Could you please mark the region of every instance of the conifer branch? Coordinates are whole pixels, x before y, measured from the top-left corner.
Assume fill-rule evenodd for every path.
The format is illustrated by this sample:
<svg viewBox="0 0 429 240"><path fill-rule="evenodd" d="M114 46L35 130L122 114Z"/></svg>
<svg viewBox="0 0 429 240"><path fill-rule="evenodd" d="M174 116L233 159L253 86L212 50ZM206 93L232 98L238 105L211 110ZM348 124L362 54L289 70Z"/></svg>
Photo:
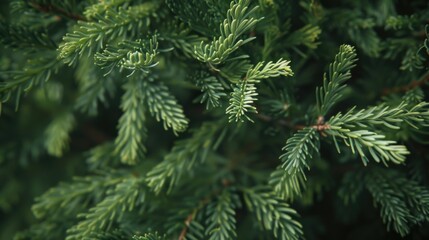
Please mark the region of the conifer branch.
<svg viewBox="0 0 429 240"><path fill-rule="evenodd" d="M274 192L283 198L288 199L292 199L296 196L301 194L302 189L305 188L305 182L306 178L304 172L305 168L309 169L308 160L312 158L312 154L319 151L319 140L317 131L313 128L307 127L295 133L292 137L288 139L286 145L282 150L286 152L280 156L282 163L281 167L280 167L271 174L269 182L274 189Z"/></svg>
<svg viewBox="0 0 429 240"><path fill-rule="evenodd" d="M164 186L167 185L167 191L171 192L174 186L178 184L183 176L191 174L196 165L198 165L206 161L211 151L215 150L224 137L227 129L224 129L223 121L211 122L206 123L196 130L190 138L178 141L172 149L171 152L164 156L164 160L147 173L147 185L152 188L156 193L160 193Z"/></svg>
<svg viewBox="0 0 429 240"><path fill-rule="evenodd" d="M70 140L69 135L75 124L75 117L69 111L60 115L56 118L50 123L45 131L45 146L49 154L57 157L61 157L68 146L69 140Z"/></svg>
<svg viewBox="0 0 429 240"><path fill-rule="evenodd" d="M348 205L355 202L363 191L365 187L365 182L361 180L366 178L366 172L353 169L353 171L349 171L344 174L338 193L339 196L342 200L345 205Z"/></svg>
<svg viewBox="0 0 429 240"><path fill-rule="evenodd" d="M387 106L384 104L357 111L353 108L346 113L345 114L339 113L331 118L327 123L330 126L342 126L367 128L381 126L393 129L399 129L402 122L418 129L418 125L425 125L429 119L429 115L428 111L429 107L429 103L422 102L414 106L408 106L405 102L401 102L398 106Z"/></svg>
<svg viewBox="0 0 429 240"><path fill-rule="evenodd" d="M309 24L295 31L288 36L285 41L289 44L287 45L292 47L300 45L303 45L311 49L316 49L319 44L317 40L321 32L320 26L316 26Z"/></svg>
<svg viewBox="0 0 429 240"><path fill-rule="evenodd" d="M207 213L209 216L206 222L208 226L205 233L209 236L209 240L226 239L233 239L237 237L235 230L236 221L235 218L235 208L231 194L225 189L216 201L211 203L207 208Z"/></svg>
<svg viewBox="0 0 429 240"><path fill-rule="evenodd" d="M197 59L203 62L206 62L212 65L216 65L222 63L231 53L235 51L241 46L253 40L255 37L250 37L243 40L239 39L243 34L256 25L256 23L262 19L257 19L250 16L256 11L257 7L248 10L250 4L250 0L239 0L237 3L231 2L230 8L227 13L227 17L220 25L220 35L218 38L214 38L212 42L208 44L201 42L201 45L195 47L195 52Z"/></svg>
<svg viewBox="0 0 429 240"><path fill-rule="evenodd" d="M104 15L99 17L96 22L78 22L73 28L72 32L65 35L62 42L59 47L59 57L70 65L76 62L77 59L85 54L89 56L103 47L105 42L113 42L128 33L135 34L139 31L141 27L149 25L149 18L157 9L160 4L155 1L151 1L139 5L130 7L126 9L120 8L117 10L109 9Z"/></svg>
<svg viewBox="0 0 429 240"><path fill-rule="evenodd" d="M246 75L249 70L250 69L254 67L254 65L250 63L251 62L247 59L244 59L240 60L232 61L228 64L223 65L217 69L210 69L212 73L217 74L223 77L232 83L237 84L243 80L243 75Z"/></svg>
<svg viewBox="0 0 429 240"><path fill-rule="evenodd" d="M145 107L143 106L145 95L142 84L140 81L133 77L129 82L124 85L125 92L122 98L121 107L124 113L119 120L118 127L119 131L115 143L116 146L115 151L121 158L121 162L132 165L136 164L143 155L146 150L145 146L143 144L147 136L145 124Z"/></svg>
<svg viewBox="0 0 429 240"><path fill-rule="evenodd" d="M329 65L329 72L324 74L323 86L316 89L316 96L319 116L325 116L328 112L340 99L342 93L346 87L345 82L351 78L350 70L354 67L357 60L355 51L354 47L347 45L341 45L339 51L335 58L334 62Z"/></svg>
<svg viewBox="0 0 429 240"><path fill-rule="evenodd" d="M429 189L425 186L420 185L419 183L413 180L406 179L405 176L397 179L398 181L397 188L402 188L403 193L404 197L408 199L409 206L412 217L411 222L414 224L420 224L429 221Z"/></svg>
<svg viewBox="0 0 429 240"><path fill-rule="evenodd" d="M107 240L129 240L130 235L131 234L126 231L122 229L112 229L114 230L104 231L94 231L84 237L88 239Z"/></svg>
<svg viewBox="0 0 429 240"><path fill-rule="evenodd" d="M182 106L178 104L174 96L171 95L167 87L161 83L147 81L143 83L144 94L144 98L151 115L155 117L157 121L163 120L164 129L172 128L174 133L177 135L177 133L185 131L188 125L188 120L184 115Z"/></svg>
<svg viewBox="0 0 429 240"><path fill-rule="evenodd" d="M303 233L301 224L294 219L298 215L296 211L290 208L288 204L283 200L277 197L275 194L271 193L265 189L244 189L244 198L246 205L250 211L254 213L262 229L272 231L275 237L282 240L297 240L302 238Z"/></svg>
<svg viewBox="0 0 429 240"><path fill-rule="evenodd" d="M390 94L401 93L403 93L419 87L421 87L428 83L429 81L429 72L428 72L419 79L411 82L408 84L402 86L398 86L390 88L387 88L383 89L381 94L384 96L386 96Z"/></svg>
<svg viewBox="0 0 429 240"><path fill-rule="evenodd" d="M0 206L7 221L0 221L0 236L12 239L11 233L24 223L32 223L29 229L17 234L16 239L178 240L223 239L242 238L296 240L304 238L304 224L307 236L336 238L357 229L376 238L394 234L427 237L423 226L429 222L429 194L425 147L429 125L429 104L426 100L429 73L424 69L429 59L429 30L427 9L425 0L416 0L406 8L407 15L398 15L405 1L326 1L258 0L5 0L0 21L0 101L16 100L21 110L16 114L9 104L4 107L0 122ZM55 186L36 199L32 209L36 219L30 219L24 211L15 211L14 206L25 208L36 190L55 184L58 178L66 178L77 171L90 174ZM341 44L352 42L362 53L353 89L346 86L358 60L355 47ZM355 219L358 215L378 224L371 225L371 232ZM305 209L301 224L297 212L286 202L292 202L300 209ZM327 56L336 52L336 56L323 73ZM373 201L374 207L360 207L368 198ZM337 195L344 203L324 208L326 204L337 202ZM307 92L316 89L316 102ZM323 75L322 82L314 80L315 75ZM384 95L382 102L376 100L378 95ZM27 101L18 102L24 94ZM249 227L259 224L260 230ZM64 69L64 64L76 66ZM296 74L291 81L285 78Z"/></svg>
<svg viewBox="0 0 429 240"><path fill-rule="evenodd" d="M294 75L289 65L290 61L280 59L276 62L269 62L264 65L264 62L260 62L253 68L249 69L244 79L234 87L232 94L231 92L230 104L226 110L226 113L229 114L229 121L243 121L243 118L253 122L253 121L247 114L248 112L253 113L257 113L256 107L252 104L257 100L256 96L258 95L255 85L259 83L263 79L281 76L289 76Z"/></svg>
<svg viewBox="0 0 429 240"><path fill-rule="evenodd" d="M97 190L105 189L120 182L121 178L117 176L112 172L107 172L100 176L96 175L92 176L75 178L73 182L69 183L61 183L56 187L52 188L36 199L36 203L33 205L32 210L34 214L37 218L44 218L48 216L63 214L59 211L64 211L68 216L78 210L87 206L91 195ZM69 208L70 206L74 206L73 208Z"/></svg>
<svg viewBox="0 0 429 240"><path fill-rule="evenodd" d="M257 113L257 109L253 104L257 99L258 94L256 91L255 83L252 83L244 79L241 84L235 86L231 95L228 108L226 109L226 113L229 114L229 121L243 121L243 117L248 120L252 122L254 121L246 113Z"/></svg>
<svg viewBox="0 0 429 240"><path fill-rule="evenodd" d="M162 236L155 232L156 233L147 233L142 236L135 236L134 235L133 240L166 240L166 238Z"/></svg>
<svg viewBox="0 0 429 240"><path fill-rule="evenodd" d="M402 236L408 235L413 225L419 224L423 221L427 221L429 214L429 189L418 184L416 181L408 179L400 173L394 170L390 170L379 168L374 168L367 171L359 171L356 173L349 173L343 180L343 186L341 190L341 194L346 202L354 202L361 193L364 188L368 189L374 200L374 204L381 206L380 213L383 221L387 226L388 230L392 228Z"/></svg>
<svg viewBox="0 0 429 240"><path fill-rule="evenodd" d="M119 43L117 47L109 46L100 53L95 53L95 62L103 68L108 68L109 70L105 75L110 74L115 67L119 67L121 71L124 69L132 70L132 73L128 76L131 76L136 70L140 70L145 73L148 73L150 68L155 67L158 63L155 59L158 54L158 46L157 37L155 34L151 39L145 40L140 39L133 42L129 41L124 41Z"/></svg>
<svg viewBox="0 0 429 240"><path fill-rule="evenodd" d="M158 52L157 53L158 44L156 40L156 37L153 37L153 38L149 40L149 46L147 47L143 43L142 49L147 48L147 52L136 51L132 52L128 52L127 51L126 56L122 57L122 58L119 63L121 67L121 68L128 69L133 71L140 70L146 73L147 73L149 68L155 67L158 63L159 62L155 62L155 57L157 56Z"/></svg>
<svg viewBox="0 0 429 240"><path fill-rule="evenodd" d="M351 149L353 154L358 154L361 158L364 165L366 165L369 161L367 156L365 153L366 149L370 153L371 157L377 162L381 162L387 165L389 161L394 163L399 164L404 162L406 157L409 153L408 149L402 145L398 145L395 141L391 140L385 140L386 136L367 130L354 130L339 128L332 126L327 132L327 133L332 136L337 146L338 146L337 139L338 137ZM339 152L339 147L337 148Z"/></svg>
<svg viewBox="0 0 429 240"><path fill-rule="evenodd" d="M57 46L55 42L49 37L46 31L30 29L28 26L12 24L8 24L4 21L0 21L0 41L6 46L14 49L23 50L27 50L31 52L34 52L38 50L55 50Z"/></svg>
<svg viewBox="0 0 429 240"><path fill-rule="evenodd" d="M12 71L8 72L10 79L0 83L0 93L1 101L4 102L8 101L15 94L16 104L16 108L18 108L19 102L21 97L23 93L29 92L34 86L38 86L42 85L51 78L52 75L57 72L62 65L60 62L56 61L56 56L55 52L50 51L45 53L43 57L39 56L33 59L29 59L26 66L21 70Z"/></svg>
<svg viewBox="0 0 429 240"><path fill-rule="evenodd" d="M382 104L365 110L355 111L353 109L343 115L340 113L330 119L327 123L328 128L324 130L327 134L332 136L338 150L337 138L339 137L346 145L350 147L353 153L358 153L365 165L369 162L364 149L367 149L373 159L377 162L382 162L386 164L390 161L397 164L404 162L406 156L410 153L404 145L397 145L395 141L389 140L385 140L385 135L376 133L373 129L380 126L392 129L399 129L402 124L405 124L415 128L427 125L429 120L428 103L423 102L415 106L408 108L406 104L402 103L395 107L389 107Z"/></svg>
<svg viewBox="0 0 429 240"><path fill-rule="evenodd" d="M102 0L104 1L99 1L96 3L87 7L84 12L84 16L88 19L93 19L102 14L108 10L129 2L128 0Z"/></svg>
<svg viewBox="0 0 429 240"><path fill-rule="evenodd" d="M117 184L114 190L109 191L107 197L89 210L90 211L80 216L85 220L83 220L68 230L67 240L82 239L90 233L99 230L108 230L112 227L113 222L120 219L126 211L132 211L137 206L145 202L146 196L146 191L142 188L143 180L139 178L129 177L124 179L118 184Z"/></svg>
<svg viewBox="0 0 429 240"><path fill-rule="evenodd" d="M286 146L282 150L286 152L279 157L282 161L282 168L290 174L295 174L298 172L302 172L304 168L309 168L307 161L310 156L311 158L311 152L315 150L318 151L318 137L315 130L312 128L305 128L299 131L287 140Z"/></svg>
<svg viewBox="0 0 429 240"><path fill-rule="evenodd" d="M194 59L196 58L195 50L195 46L199 44L203 41L207 40L206 38L196 35L192 33L191 29L184 26L185 25L174 22L168 24L165 28L159 31L159 39L164 40L172 44L175 49L181 50L186 57ZM202 1L197 1L200 2Z"/></svg>
<svg viewBox="0 0 429 240"><path fill-rule="evenodd" d="M49 13L59 15L64 16L71 19L78 21L86 21L86 18L83 16L67 11L67 10L53 4L45 3L46 4L41 4L34 1L29 1L29 4L34 8L41 12L45 13Z"/></svg>
<svg viewBox="0 0 429 240"><path fill-rule="evenodd" d="M166 0L167 5L174 15L178 17L181 21L188 25L190 29L194 30L206 36L211 36L219 34L219 24L224 20L227 10L230 5L230 1L218 1L217 0L215 4L212 0L207 1L191 0L184 0L180 1L170 0ZM200 44L200 40L197 44Z"/></svg>
<svg viewBox="0 0 429 240"><path fill-rule="evenodd" d="M115 146L113 142L109 141L91 149L87 154L88 154L88 156L86 160L88 166L91 171L95 171L104 169L108 169L112 166L116 166L120 159L116 157L113 153L114 153Z"/></svg>
<svg viewBox="0 0 429 240"><path fill-rule="evenodd" d="M102 78L101 72L94 66L92 61L80 61L77 71L77 75L79 87L78 95L75 102L74 108L78 110L91 116L97 115L99 103L101 103L107 107L108 105L108 97L113 97L115 93L117 87L115 83L116 74L111 74Z"/></svg>
<svg viewBox="0 0 429 240"><path fill-rule="evenodd" d="M193 220L194 217L196 213L195 212L191 212L193 213L189 214L184 223L185 223L185 226L180 233L178 240L182 240L186 239L186 236L190 225Z"/></svg>
<svg viewBox="0 0 429 240"><path fill-rule="evenodd" d="M378 176L374 174L367 178L367 187L369 191L373 197L376 203L381 204L381 215L384 223L386 223L388 230L393 226L394 230L404 236L410 231L408 224L411 214L407 208L406 203L395 190L390 184L388 179L385 179L384 176Z"/></svg>
<svg viewBox="0 0 429 240"><path fill-rule="evenodd" d="M207 77L203 77L197 81L197 86L201 87L201 92L203 92L203 95L201 97L200 103L202 103L206 102L206 109L215 108L220 106L221 105L220 100L221 98L226 96L225 90L222 84L213 76L209 76Z"/></svg>

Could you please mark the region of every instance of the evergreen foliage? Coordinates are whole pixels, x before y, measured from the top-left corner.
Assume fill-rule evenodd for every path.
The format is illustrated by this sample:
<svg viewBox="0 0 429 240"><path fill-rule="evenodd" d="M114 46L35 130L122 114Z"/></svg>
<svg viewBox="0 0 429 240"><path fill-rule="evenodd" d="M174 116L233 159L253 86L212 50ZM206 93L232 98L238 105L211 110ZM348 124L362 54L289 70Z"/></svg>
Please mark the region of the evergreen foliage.
<svg viewBox="0 0 429 240"><path fill-rule="evenodd" d="M178 240L275 239L289 240L308 239L429 239L428 135L429 131L429 3L424 0L341 1L309 0L80 0L7 0L0 3L0 239L93 239Z"/></svg>
<svg viewBox="0 0 429 240"><path fill-rule="evenodd" d="M249 37L243 40L238 38L242 35L255 26L260 19L252 18L252 13L256 11L257 7L249 9L250 0L239 0L237 3L231 2L231 5L227 12L225 20L220 25L220 35L218 38L214 38L212 42L208 43L201 42L199 46L195 48L196 57L201 61L214 65L222 63L231 53L235 51L241 46L253 40L255 37ZM239 57L245 57L244 55Z"/></svg>
<svg viewBox="0 0 429 240"><path fill-rule="evenodd" d="M312 159L314 152L319 152L319 139L316 130L312 128L307 128L300 130L287 140L286 146L282 149L286 152L279 157L283 164L271 174L270 183L273 187L275 192L284 198L289 199L293 199L295 195L300 195L304 187L305 189L305 181L306 179L304 171L305 169L309 169L309 165L308 160Z"/></svg>
<svg viewBox="0 0 429 240"><path fill-rule="evenodd" d="M124 112L119 120L118 125L119 130L118 135L115 141L116 146L116 150L119 154L122 162L130 164L136 164L137 159L142 157L142 154L146 149L143 144L147 134L144 123L145 123L145 117L143 101L144 98L143 89L136 78L130 81L124 86L125 92L122 98L121 107Z"/></svg>
<svg viewBox="0 0 429 240"><path fill-rule="evenodd" d="M281 239L298 239L302 238L301 224L291 218L296 215L296 211L290 208L288 204L284 202L284 200L278 198L275 194L271 193L271 189L265 190L256 190L251 189L244 192L245 201L250 211L254 212L258 221L264 230L268 230L273 231L274 237Z"/></svg>
<svg viewBox="0 0 429 240"><path fill-rule="evenodd" d="M208 209L207 214L209 217L207 220L207 224L208 226L206 231L208 236L210 240L217 239L233 239L237 237L236 231L236 227L235 210L236 207L233 201L237 201L228 191L224 191L219 197L217 201L212 203L207 207Z"/></svg>

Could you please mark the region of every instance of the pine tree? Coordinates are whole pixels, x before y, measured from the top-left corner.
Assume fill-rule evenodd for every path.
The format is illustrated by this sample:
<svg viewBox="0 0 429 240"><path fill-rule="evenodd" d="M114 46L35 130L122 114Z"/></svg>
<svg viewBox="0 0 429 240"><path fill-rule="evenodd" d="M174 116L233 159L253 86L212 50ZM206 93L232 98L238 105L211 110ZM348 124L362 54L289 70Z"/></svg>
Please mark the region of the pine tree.
<svg viewBox="0 0 429 240"><path fill-rule="evenodd" d="M34 0L10 0L0 2L0 239L68 239L200 240L253 239L429 239L429 155L427 149L429 126L429 3L425 0L338 1L307 0Z"/></svg>

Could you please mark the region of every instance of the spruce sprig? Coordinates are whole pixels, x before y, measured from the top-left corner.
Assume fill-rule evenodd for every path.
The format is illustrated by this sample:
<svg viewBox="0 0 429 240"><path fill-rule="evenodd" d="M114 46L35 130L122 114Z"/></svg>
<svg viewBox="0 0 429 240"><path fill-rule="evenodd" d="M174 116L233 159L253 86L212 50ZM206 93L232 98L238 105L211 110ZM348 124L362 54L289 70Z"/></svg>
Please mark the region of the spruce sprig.
<svg viewBox="0 0 429 240"><path fill-rule="evenodd" d="M97 16L96 21L92 22L88 22L80 21L74 26L72 31L64 36L63 40L58 49L60 58L70 65L74 64L81 56L85 55L90 56L102 48L103 48L105 43L112 42L124 36L128 33L135 34L139 31L141 27L149 25L149 19L151 15L155 13L159 6L158 1L150 1L142 4L126 8L112 9L108 9L103 15Z"/></svg>
<svg viewBox="0 0 429 240"><path fill-rule="evenodd" d="M246 114L251 113L257 113L257 110L254 104L257 99L256 84L260 83L261 80L264 79L282 76L292 76L293 73L289 65L290 61L280 59L276 62L271 61L267 63L261 62L257 64L252 68L248 70L245 77L240 82L236 84L231 95L229 102L230 104L226 110L226 112L229 116L229 121L243 121L246 119L252 122L254 121Z"/></svg>
<svg viewBox="0 0 429 240"><path fill-rule="evenodd" d="M151 115L155 117L157 121L163 120L164 129L171 128L176 135L180 132L185 131L188 125L189 120L185 117L184 112L182 106L177 103L177 101L166 86L160 82L150 81L145 81L142 86L144 93L144 98L148 108Z"/></svg>
<svg viewBox="0 0 429 240"><path fill-rule="evenodd" d="M220 103L221 98L226 96L225 90L221 82L213 76L207 76L201 78L197 80L197 84L201 89L203 93L200 100L200 103L206 103L206 109L215 108L221 106L221 101Z"/></svg>
<svg viewBox="0 0 429 240"><path fill-rule="evenodd" d="M166 238L162 236L155 232L156 233L147 233L141 236L135 236L134 235L133 240L166 240Z"/></svg>
<svg viewBox="0 0 429 240"><path fill-rule="evenodd" d="M338 53L335 57L334 62L329 65L329 69L328 73L325 73L323 77L323 86L316 89L316 93L317 107L319 116L325 116L332 107L339 102L342 93L346 87L345 82L351 78L351 70L355 65L356 60L357 62L357 56L355 48L349 45L341 45Z"/></svg>
<svg viewBox="0 0 429 240"><path fill-rule="evenodd" d="M119 43L117 47L113 46L109 46L105 48L102 52L95 54L95 63L103 68L108 68L109 70L106 75L110 74L115 67L119 67L119 70L127 69L132 71L129 76L133 74L135 71L139 70L145 73L148 73L150 68L154 67L159 63L156 59L158 52L158 45L157 36L155 35L150 38L146 40L140 39L132 42L130 41L123 41Z"/></svg>
<svg viewBox="0 0 429 240"><path fill-rule="evenodd" d="M23 94L27 93L34 87L38 87L42 86L45 82L49 81L54 74L58 72L63 65L62 63L56 60L56 53L53 51L46 51L42 56L38 54L34 58L27 61L27 65L23 68L18 70L5 72L10 77L5 81L0 82L0 102L7 102L13 97L15 98L15 102L16 108L18 108L20 100Z"/></svg>
<svg viewBox="0 0 429 240"><path fill-rule="evenodd" d="M195 167L205 162L212 152L218 148L220 143L224 138L228 130L228 129L223 126L224 121L220 121L216 122L208 122L193 131L193 135L189 138L177 142L170 152L164 158L162 162L157 165L147 173L147 180L148 186L152 188L156 193L160 193L163 188L167 185L167 192L171 192L175 186L179 184L181 179L185 176L193 173Z"/></svg>
<svg viewBox="0 0 429 240"><path fill-rule="evenodd" d="M389 161L398 164L404 162L406 157L409 153L406 147L398 144L392 140L386 140L386 136L376 131L383 128L398 130L401 126L408 125L417 129L428 125L429 119L428 103L423 102L409 108L405 101L396 106L387 106L383 104L356 112L354 108L343 114L339 113L331 118L327 123L326 133L332 136L338 151L340 151L337 142L338 138L344 142L351 149L353 153L358 153L365 165L367 164L369 160L365 152L368 151L373 159L377 162L381 162L387 165Z"/></svg>
<svg viewBox="0 0 429 240"><path fill-rule="evenodd" d="M254 213L262 229L273 232L275 238L283 240L297 240L303 237L303 233L301 224L293 218L297 218L297 212L291 208L289 206L286 202L272 193L263 188L261 189L246 189L244 192L244 198L246 205L250 211Z"/></svg>
<svg viewBox="0 0 429 240"><path fill-rule="evenodd" d="M269 182L274 189L275 193L287 199L293 199L295 196L300 195L305 186L306 177L305 176L304 170L310 168L308 162L313 156L313 154L319 152L319 137L317 131L313 128L304 128L296 133L288 139L283 150L285 153L280 156L282 163L282 165L271 174Z"/></svg>
<svg viewBox="0 0 429 240"><path fill-rule="evenodd" d="M77 70L77 78L79 86L78 96L74 105L74 108L79 111L87 114L91 116L96 116L99 110L100 103L105 107L109 106L109 99L113 98L118 88L116 82L118 78L114 71L107 76L103 76L102 71L90 60L87 61L80 61Z"/></svg>
<svg viewBox="0 0 429 240"><path fill-rule="evenodd" d="M50 123L45 131L45 145L48 152L50 154L57 157L62 157L63 153L67 148L70 140L70 133L75 125L75 118L73 114L69 112L64 112L66 113L61 114Z"/></svg>
<svg viewBox="0 0 429 240"><path fill-rule="evenodd" d="M325 132L332 136L337 147L337 150L340 151L337 142L338 138L344 142L351 150L353 154L358 154L361 158L364 165L368 164L369 160L367 156L366 151L368 151L373 159L377 162L381 162L387 165L389 161L398 164L402 163L406 160L406 155L411 154L408 150L404 145L400 145L395 142L397 141L389 140L385 140L386 136L366 129L359 130L347 129L335 126L330 126L330 129Z"/></svg>
<svg viewBox="0 0 429 240"><path fill-rule="evenodd" d="M120 6L124 4L128 4L130 2L127 0L107 0L103 1L99 1L96 3L87 7L84 12L84 16L89 19L96 18L101 15L105 12L118 6Z"/></svg>
<svg viewBox="0 0 429 240"><path fill-rule="evenodd" d="M249 11L250 0L239 0L237 3L231 2L230 8L227 12L227 17L220 25L220 35L218 38L214 38L211 43L207 43L201 42L200 45L195 47L195 52L197 59L203 62L206 62L212 65L216 65L225 61L229 55L243 45L255 39L255 37L248 37L243 40L239 38L254 26L255 26L257 22L261 20L250 16L256 11L257 7L251 8Z"/></svg>
<svg viewBox="0 0 429 240"><path fill-rule="evenodd" d="M208 217L206 221L207 224L206 233L209 237L209 240L226 239L234 239L237 237L236 230L235 208L236 208L233 197L228 190L224 190L220 196L212 203L207 206L207 213Z"/></svg>
<svg viewBox="0 0 429 240"><path fill-rule="evenodd" d="M117 184L121 181L122 177L113 171L105 171L101 174L83 177L75 177L71 183L62 183L46 192L36 199L36 203L32 207L32 211L37 218L43 218L55 216L59 217L63 214L74 216L80 209L87 207L90 202L89 199L93 198L98 194L93 194L98 190L102 190L104 191ZM72 208L69 206L75 206Z"/></svg>
<svg viewBox="0 0 429 240"><path fill-rule="evenodd" d="M93 207L86 213L80 215L83 220L68 230L67 240L83 239L84 237L93 232L102 230L106 231L111 228L114 221L120 220L126 211L132 211L137 206L144 203L146 197L146 193L143 187L143 179L131 176L133 177L124 178L121 182L116 185L115 189L108 192L106 198Z"/></svg>
<svg viewBox="0 0 429 240"><path fill-rule="evenodd" d="M147 132L145 124L146 119L144 101L145 95L142 83L139 79L134 77L124 85L125 92L122 98L121 107L123 111L123 114L119 120L118 127L118 135L115 141L116 148L115 151L120 157L122 162L127 164L134 165L141 159L146 149L144 142L147 137Z"/></svg>

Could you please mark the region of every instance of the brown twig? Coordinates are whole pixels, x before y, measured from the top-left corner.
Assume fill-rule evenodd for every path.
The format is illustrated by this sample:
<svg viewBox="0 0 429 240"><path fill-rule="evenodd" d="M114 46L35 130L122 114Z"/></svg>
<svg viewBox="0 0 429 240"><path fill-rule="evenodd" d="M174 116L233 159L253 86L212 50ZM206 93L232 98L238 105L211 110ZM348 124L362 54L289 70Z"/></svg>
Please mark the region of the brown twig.
<svg viewBox="0 0 429 240"><path fill-rule="evenodd" d="M182 230L179 236L178 240L182 240L185 239L189 226L193 219L195 214L197 213L195 211L193 212L189 215L188 216L185 221L185 226Z"/></svg>
<svg viewBox="0 0 429 240"><path fill-rule="evenodd" d="M285 119L273 119L272 117L262 114L257 114L257 117L262 120L267 122L271 122L275 121L276 124L282 126L297 130L300 130L306 128L304 127L309 127L313 128L322 133L323 133L323 131L328 129L330 128L329 124L324 123L324 118L323 116L319 116L316 124L311 126L302 125L298 124L293 124L289 121Z"/></svg>
<svg viewBox="0 0 429 240"><path fill-rule="evenodd" d="M68 12L65 10L56 6L48 4L44 5L43 5L33 2L28 3L34 8L41 12L48 13L52 13L60 15L62 15L71 19L77 20L86 21L86 18L80 15L75 14Z"/></svg>
<svg viewBox="0 0 429 240"><path fill-rule="evenodd" d="M220 193L219 189L217 189L213 191L203 199L199 201L199 203L197 207L193 210L191 214L188 215L185 221L185 225L180 234L178 240L184 240L189 229L189 227L194 218L197 214L197 212L203 208L206 205L215 197ZM221 181L222 185L226 188L228 188L233 182L227 179L222 179Z"/></svg>
<svg viewBox="0 0 429 240"><path fill-rule="evenodd" d="M399 86L391 88L387 88L383 89L382 94L384 96L395 93L407 92L408 91L421 86L428 82L429 82L429 72L423 76L423 77L418 80L412 81L412 82L408 84L403 86Z"/></svg>
<svg viewBox="0 0 429 240"><path fill-rule="evenodd" d="M319 116L317 120L317 123L315 125L311 126L313 128L317 130L322 136L326 136L327 135L323 132L326 130L330 129L330 125L326 123L325 122L324 116Z"/></svg>

